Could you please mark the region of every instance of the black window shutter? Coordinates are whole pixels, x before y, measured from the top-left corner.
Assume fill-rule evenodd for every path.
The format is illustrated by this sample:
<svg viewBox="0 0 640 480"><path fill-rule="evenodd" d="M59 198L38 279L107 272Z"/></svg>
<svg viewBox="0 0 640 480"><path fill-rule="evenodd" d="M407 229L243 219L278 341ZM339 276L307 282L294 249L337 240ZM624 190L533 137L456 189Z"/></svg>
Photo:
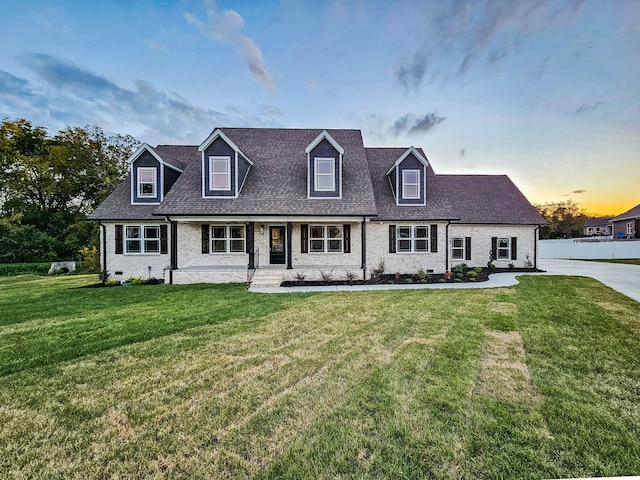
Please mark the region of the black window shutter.
<svg viewBox="0 0 640 480"><path fill-rule="evenodd" d="M389 253L396 253L396 225L389 225Z"/></svg>
<svg viewBox="0 0 640 480"><path fill-rule="evenodd" d="M430 252L437 252L438 250L437 228L437 225L434 224L430 226Z"/></svg>
<svg viewBox="0 0 640 480"><path fill-rule="evenodd" d="M466 237L465 240L465 260L471 260L471 237Z"/></svg>
<svg viewBox="0 0 640 480"><path fill-rule="evenodd" d="M491 242L491 255L493 260L496 260L497 258L497 237L492 237Z"/></svg>
<svg viewBox="0 0 640 480"><path fill-rule="evenodd" d="M160 225L160 253L163 254L167 254L168 252L167 231L167 226L167 224Z"/></svg>
<svg viewBox="0 0 640 480"><path fill-rule="evenodd" d="M302 224L301 227L301 253L308 253L308 225L306 224Z"/></svg>
<svg viewBox="0 0 640 480"><path fill-rule="evenodd" d="M517 237L512 237L511 240L511 260L517 260Z"/></svg>
<svg viewBox="0 0 640 480"><path fill-rule="evenodd" d="M351 244L350 246L351 241L350 234L350 225L348 224L344 224L343 227L343 237L344 241L343 250L344 253L350 253L351 249Z"/></svg>
<svg viewBox="0 0 640 480"><path fill-rule="evenodd" d="M201 226L202 238L202 253L204 254L208 254L209 252L210 245L209 239L210 229L208 224L202 224Z"/></svg>
<svg viewBox="0 0 640 480"><path fill-rule="evenodd" d="M116 225L115 226L115 254L123 254L123 225L118 224Z"/></svg>

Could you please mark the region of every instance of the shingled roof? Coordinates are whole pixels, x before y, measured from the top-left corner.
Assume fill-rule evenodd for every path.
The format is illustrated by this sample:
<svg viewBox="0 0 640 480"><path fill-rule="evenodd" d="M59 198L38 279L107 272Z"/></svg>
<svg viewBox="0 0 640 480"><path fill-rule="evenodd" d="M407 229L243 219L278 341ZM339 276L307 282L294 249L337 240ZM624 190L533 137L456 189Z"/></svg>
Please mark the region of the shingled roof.
<svg viewBox="0 0 640 480"><path fill-rule="evenodd" d="M318 129L279 129L223 128L221 130L254 163L238 198L203 198L201 170L202 158L197 146L159 145L153 150L168 164L181 168L183 172L165 197L161 205L131 205L130 176L88 217L94 220L149 220L168 215L209 216L361 216L373 217L377 220L432 220L448 220L465 223L538 225L546 222L506 175L436 175L431 166L427 166L427 200L425 206L397 206L386 175L387 170L406 152L407 148L365 148L360 130L326 130L344 150L343 163L342 199L308 199L307 188L307 160L305 149L324 130ZM422 149L417 150L426 158Z"/></svg>
<svg viewBox="0 0 640 480"><path fill-rule="evenodd" d="M638 218L640 218L640 204L631 209L611 219L611 222L614 222L626 220Z"/></svg>
<svg viewBox="0 0 640 480"><path fill-rule="evenodd" d="M449 220L464 223L487 224L521 224L534 225L546 223L542 217L506 175L436 175L430 164L427 168L427 198L425 206L401 206L397 205L385 174L390 166L408 149L405 148L366 148L374 189L379 220L406 221L415 220ZM417 150L424 156L422 149Z"/></svg>

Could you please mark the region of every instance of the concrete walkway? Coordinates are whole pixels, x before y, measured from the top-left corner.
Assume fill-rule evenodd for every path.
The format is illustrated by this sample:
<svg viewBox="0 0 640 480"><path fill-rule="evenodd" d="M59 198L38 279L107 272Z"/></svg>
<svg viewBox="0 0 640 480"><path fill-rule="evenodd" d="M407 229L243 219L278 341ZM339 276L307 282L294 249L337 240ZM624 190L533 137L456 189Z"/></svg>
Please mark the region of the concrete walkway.
<svg viewBox="0 0 640 480"><path fill-rule="evenodd" d="M595 279L615 290L635 300L640 302L640 266L623 264L561 259L539 259L538 265L541 270L545 270L547 275L562 275L590 277Z"/></svg>
<svg viewBox="0 0 640 480"><path fill-rule="evenodd" d="M249 291L256 293L291 293L314 292L355 291L370 291L404 289L461 289L510 287L518 283L517 277L523 275L563 275L591 277L635 300L640 302L640 266L597 262L590 262L574 260L546 259L540 259L538 267L546 272L532 274L519 272L492 274L487 282L471 283L417 284L399 284L335 286L281 287L266 287L262 288L250 287Z"/></svg>

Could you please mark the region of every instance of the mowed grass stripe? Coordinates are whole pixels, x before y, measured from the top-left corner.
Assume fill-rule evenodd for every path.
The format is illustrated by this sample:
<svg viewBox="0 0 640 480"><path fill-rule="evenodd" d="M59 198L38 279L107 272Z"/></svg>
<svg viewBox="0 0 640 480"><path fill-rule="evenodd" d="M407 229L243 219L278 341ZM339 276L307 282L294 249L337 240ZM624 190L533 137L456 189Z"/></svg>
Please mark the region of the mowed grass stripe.
<svg viewBox="0 0 640 480"><path fill-rule="evenodd" d="M96 349L33 365L4 377L0 387L0 477L25 478L36 476L74 478L311 478L315 477L372 478L541 478L633 473L640 469L637 399L640 367L633 341L638 339L638 320L622 320L630 312L640 318L638 306L593 280L558 277L525 277L516 288L467 291L408 291L271 296L245 294L240 286L140 287L149 308L130 320L137 329L144 324L150 336L136 342L121 341L119 332L103 328L94 335L115 335L95 343ZM179 308L167 298L190 300L195 318L185 318L185 326L153 335L153 324L164 319L153 310L173 312ZM32 329L31 334L48 336L75 323L55 320L50 325L42 314L44 330ZM529 375L524 379L490 369L508 367L510 362ZM25 324L0 327L0 349L16 338L1 332ZM501 338L508 344L501 350L491 342ZM499 393L499 382L509 382L509 389ZM493 391L481 386L489 375ZM238 307L236 296L253 306ZM207 306L221 314L203 314ZM30 288L25 278L22 292Z"/></svg>

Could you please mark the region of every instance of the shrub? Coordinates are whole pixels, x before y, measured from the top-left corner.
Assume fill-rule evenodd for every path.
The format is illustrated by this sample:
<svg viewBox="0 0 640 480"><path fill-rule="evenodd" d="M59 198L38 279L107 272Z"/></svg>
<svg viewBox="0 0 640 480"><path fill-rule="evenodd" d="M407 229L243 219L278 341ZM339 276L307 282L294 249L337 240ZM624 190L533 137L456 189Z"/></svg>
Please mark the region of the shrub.
<svg viewBox="0 0 640 480"><path fill-rule="evenodd" d="M345 273L347 279L350 283L354 281L357 277L357 275L355 272L348 270L346 270Z"/></svg>
<svg viewBox="0 0 640 480"><path fill-rule="evenodd" d="M404 280L406 284L407 283L413 283L413 279L409 277Z"/></svg>
<svg viewBox="0 0 640 480"><path fill-rule="evenodd" d="M467 269L467 264L465 263L461 263L452 267L452 271L455 273L464 273L465 269Z"/></svg>
<svg viewBox="0 0 640 480"><path fill-rule="evenodd" d="M296 281L300 282L304 282L306 278L306 275L302 272L296 272L295 277Z"/></svg>
<svg viewBox="0 0 640 480"><path fill-rule="evenodd" d="M461 280L464 276L465 275L461 272L457 272L453 275L455 275L455 279L457 280Z"/></svg>
<svg viewBox="0 0 640 480"><path fill-rule="evenodd" d="M323 281L327 282L331 282L333 279L333 270L332 270L328 272L321 270L320 269L320 274Z"/></svg>
<svg viewBox="0 0 640 480"><path fill-rule="evenodd" d="M467 277L470 279L475 279L478 275L478 273L474 270L470 270L466 272Z"/></svg>
<svg viewBox="0 0 640 480"><path fill-rule="evenodd" d="M475 272L478 274L482 273L483 272L483 268L481 267L474 267L473 270Z"/></svg>
<svg viewBox="0 0 640 480"><path fill-rule="evenodd" d="M81 269L83 273L98 273L100 270L100 257L98 249L95 246L90 248L86 247L79 250L80 255L82 260Z"/></svg>
<svg viewBox="0 0 640 480"><path fill-rule="evenodd" d="M514 269L515 268L515 264L512 262L508 264L508 268L510 269Z"/></svg>
<svg viewBox="0 0 640 480"><path fill-rule="evenodd" d="M417 275L419 279L423 279L426 278L426 271L425 273L424 269L420 268L417 273Z"/></svg>
<svg viewBox="0 0 640 480"><path fill-rule="evenodd" d="M118 286L120 285L120 281L114 278L113 278L106 280L105 285L108 287Z"/></svg>

